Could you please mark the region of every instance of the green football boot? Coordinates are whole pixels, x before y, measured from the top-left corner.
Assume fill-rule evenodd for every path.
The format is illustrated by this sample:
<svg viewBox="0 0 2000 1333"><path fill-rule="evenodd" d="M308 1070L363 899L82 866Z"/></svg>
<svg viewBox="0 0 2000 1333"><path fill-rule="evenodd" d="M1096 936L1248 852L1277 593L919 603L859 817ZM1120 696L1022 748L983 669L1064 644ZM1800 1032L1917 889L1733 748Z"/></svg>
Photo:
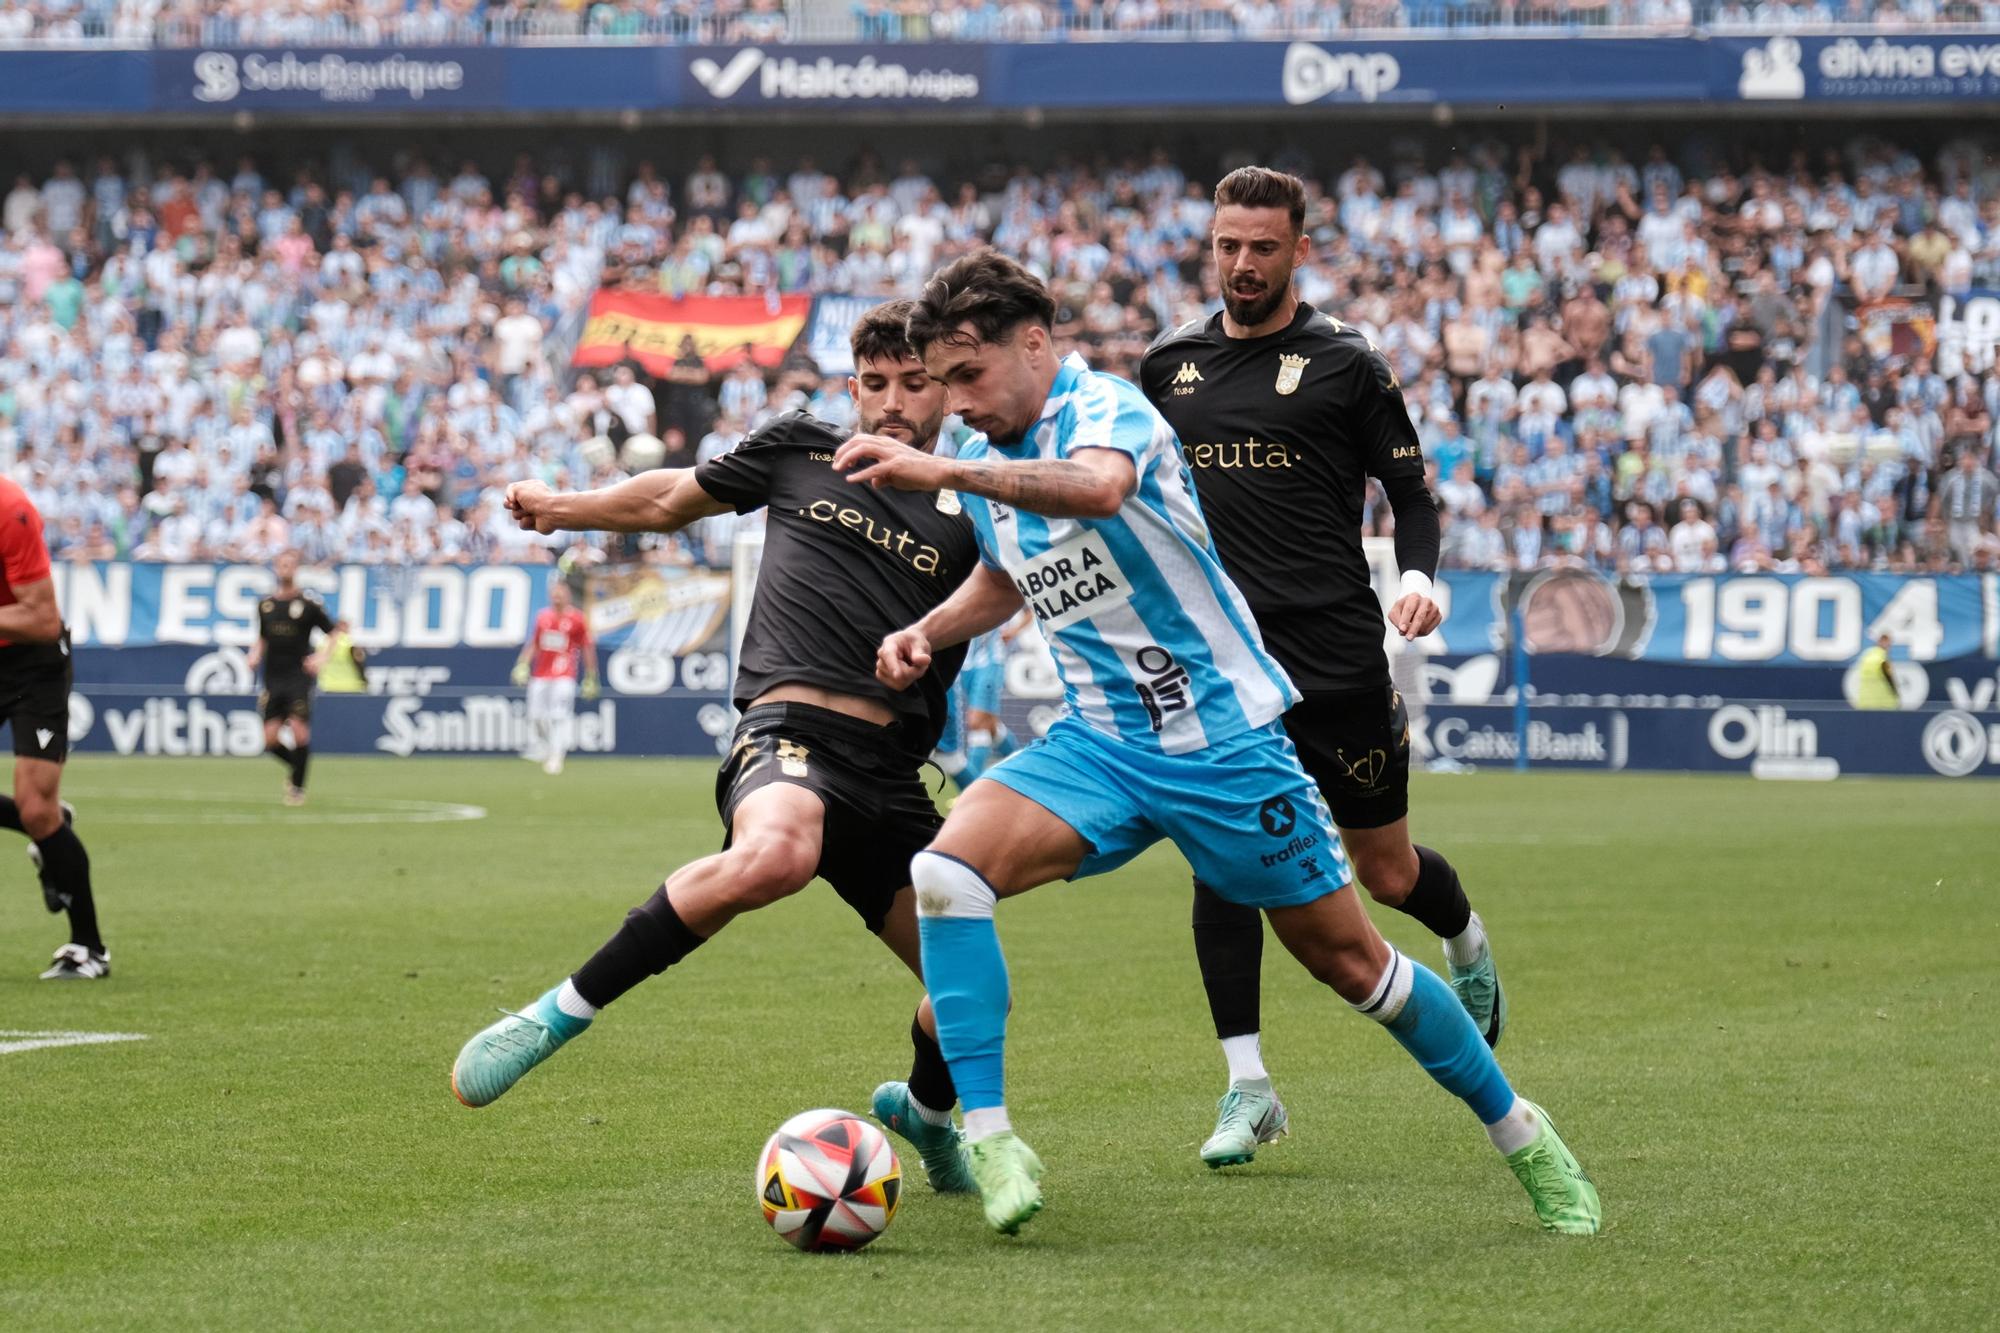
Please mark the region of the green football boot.
<svg viewBox="0 0 2000 1333"><path fill-rule="evenodd" d="M1601 1205L1597 1190L1542 1108L1532 1102L1527 1104L1539 1120L1540 1131L1535 1141L1507 1156L1506 1162L1529 1194L1543 1229L1573 1235L1594 1235L1601 1229Z"/></svg>
<svg viewBox="0 0 2000 1333"><path fill-rule="evenodd" d="M504 1018L474 1035L461 1050L452 1069L451 1081L453 1093L463 1105L476 1108L488 1105L509 1090L523 1076L588 1026L591 1020L565 1015L555 1005L553 989L522 1014L503 1010Z"/></svg>
<svg viewBox="0 0 2000 1333"><path fill-rule="evenodd" d="M1044 1172L1043 1164L1031 1148L1011 1132L1004 1132L968 1144L966 1150L969 1167L982 1199L986 1220L997 1231L1011 1236L1044 1205L1038 1183Z"/></svg>
<svg viewBox="0 0 2000 1333"><path fill-rule="evenodd" d="M1449 983L1490 1048L1497 1048L1507 1022L1507 1001L1497 975L1489 943L1483 943L1479 955L1471 965L1462 968L1446 958Z"/></svg>
<svg viewBox="0 0 2000 1333"><path fill-rule="evenodd" d="M958 1193L971 1191L976 1188L966 1161L966 1151L960 1131L953 1125L933 1125L917 1114L906 1083L894 1081L881 1084L872 1095L873 1115L887 1127L907 1141L917 1152L931 1187L938 1193Z"/></svg>
<svg viewBox="0 0 2000 1333"><path fill-rule="evenodd" d="M1214 1132L1200 1148L1200 1159L1211 1169L1251 1163L1259 1145L1270 1143L1289 1134L1287 1114L1267 1078L1234 1081L1218 1104L1218 1118Z"/></svg>

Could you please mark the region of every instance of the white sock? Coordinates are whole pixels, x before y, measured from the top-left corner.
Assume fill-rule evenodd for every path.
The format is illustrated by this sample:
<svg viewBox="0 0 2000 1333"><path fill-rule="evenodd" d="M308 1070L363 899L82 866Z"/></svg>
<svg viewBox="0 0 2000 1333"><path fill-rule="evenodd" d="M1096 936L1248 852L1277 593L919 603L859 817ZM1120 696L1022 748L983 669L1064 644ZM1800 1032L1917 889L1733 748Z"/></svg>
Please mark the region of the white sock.
<svg viewBox="0 0 2000 1333"><path fill-rule="evenodd" d="M1367 1000L1350 1005L1366 1017L1385 1025L1393 1021L1400 1013L1409 999L1413 985L1413 972L1408 962L1400 952L1391 947L1387 966Z"/></svg>
<svg viewBox="0 0 2000 1333"><path fill-rule="evenodd" d="M579 1019L590 1020L599 1014L599 1009L585 1000L576 989L572 981L566 978L558 990L556 998L557 1006L562 1013Z"/></svg>
<svg viewBox="0 0 2000 1333"><path fill-rule="evenodd" d="M1462 968L1473 965L1488 945L1480 916L1475 912L1470 916L1467 928L1457 936L1444 940L1443 945L1446 958L1451 965Z"/></svg>
<svg viewBox="0 0 2000 1333"><path fill-rule="evenodd" d="M948 1126L952 1123L950 1109L937 1110L922 1104L913 1094L908 1097L909 1105L919 1119L930 1125L939 1127Z"/></svg>
<svg viewBox="0 0 2000 1333"><path fill-rule="evenodd" d="M1262 1079L1268 1080L1268 1073L1261 1059L1260 1033L1221 1038L1220 1043L1228 1066L1231 1083Z"/></svg>
<svg viewBox="0 0 2000 1333"><path fill-rule="evenodd" d="M1005 1106L969 1109L964 1114L964 1133L967 1142L976 1142L999 1134L1011 1132L1011 1124Z"/></svg>
<svg viewBox="0 0 2000 1333"><path fill-rule="evenodd" d="M1486 1126L1486 1131L1491 1142L1504 1155L1510 1155L1534 1142L1540 1133L1541 1121L1534 1108L1525 1100L1517 1096L1508 1112L1500 1120Z"/></svg>

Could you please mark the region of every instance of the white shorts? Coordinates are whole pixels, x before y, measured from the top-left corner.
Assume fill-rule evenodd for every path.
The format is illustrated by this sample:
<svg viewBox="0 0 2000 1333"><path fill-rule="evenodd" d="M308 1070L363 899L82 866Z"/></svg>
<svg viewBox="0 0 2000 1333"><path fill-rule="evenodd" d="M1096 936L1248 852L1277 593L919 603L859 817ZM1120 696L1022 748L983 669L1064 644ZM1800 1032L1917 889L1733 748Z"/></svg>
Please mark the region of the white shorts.
<svg viewBox="0 0 2000 1333"><path fill-rule="evenodd" d="M530 679L527 695L527 709L529 718L548 721L569 719L573 714L577 683L574 677L538 678Z"/></svg>

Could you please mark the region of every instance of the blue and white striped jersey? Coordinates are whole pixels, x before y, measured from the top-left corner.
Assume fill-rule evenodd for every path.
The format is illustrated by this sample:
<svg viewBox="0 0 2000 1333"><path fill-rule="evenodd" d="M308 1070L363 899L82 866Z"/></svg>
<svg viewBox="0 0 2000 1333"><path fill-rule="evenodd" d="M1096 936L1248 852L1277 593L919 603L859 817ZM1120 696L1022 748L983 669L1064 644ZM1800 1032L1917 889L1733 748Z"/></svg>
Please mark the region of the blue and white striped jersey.
<svg viewBox="0 0 2000 1333"><path fill-rule="evenodd" d="M1117 514L1107 519L1046 518L971 495L963 498L975 526L982 561L1007 572L1031 607L1055 654L1070 711L1093 729L1130 744L1171 754L1193 752L1272 722L1300 698L1282 669L1266 653L1247 605L1218 562L1174 433L1137 387L1117 377L1092 372L1078 354L1064 358L1038 424L1020 444L1001 446L979 436L961 448L963 459L1054 460L1088 449L1116 449L1133 459L1140 483Z"/></svg>
<svg viewBox="0 0 2000 1333"><path fill-rule="evenodd" d="M977 636L968 643L964 666L964 671L1005 666L1008 650L1000 629L996 629Z"/></svg>

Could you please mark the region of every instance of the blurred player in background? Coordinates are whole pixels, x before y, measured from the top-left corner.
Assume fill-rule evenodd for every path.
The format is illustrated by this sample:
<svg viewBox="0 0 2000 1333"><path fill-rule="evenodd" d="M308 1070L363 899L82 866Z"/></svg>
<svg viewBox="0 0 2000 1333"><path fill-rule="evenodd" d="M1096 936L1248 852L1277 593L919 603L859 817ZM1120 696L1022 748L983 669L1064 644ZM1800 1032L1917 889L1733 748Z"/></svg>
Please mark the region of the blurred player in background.
<svg viewBox="0 0 2000 1333"><path fill-rule="evenodd" d="M453 1065L452 1090L468 1106L486 1106L590 1024L601 1008L681 961L736 917L792 895L821 875L914 974L922 973L910 864L941 824L920 769L943 727L946 693L963 652L941 653L934 676L918 689L889 690L875 676L875 652L882 636L942 602L978 562L970 525L953 493L857 492L830 465L845 431L804 414L791 412L692 469L657 469L600 491L557 495L538 482L515 483L506 502L524 529L670 533L709 515L767 509L767 536L741 649L734 697L743 714L717 779L717 804L727 831L723 851L679 868L582 967L527 1008L472 1036ZM944 393L909 351L903 330L909 303L891 301L864 314L852 336L856 372L849 385L863 427L928 452L940 431ZM958 1100L925 999L910 1030L915 1052L909 1080L879 1086L872 1105L876 1115L917 1148L934 1189L958 1192L972 1187L951 1110Z"/></svg>
<svg viewBox="0 0 2000 1333"><path fill-rule="evenodd" d="M967 647L965 665L949 694L949 721L934 759L962 791L993 765L1016 751L1019 744L1000 716L1008 647L1029 619L1025 611L1007 625L976 637Z"/></svg>
<svg viewBox="0 0 2000 1333"><path fill-rule="evenodd" d="M109 956L96 919L88 853L73 830L73 812L60 797L60 781L67 754L69 703L73 674L68 634L57 605L41 515L18 483L0 477L0 717L11 726L15 758L13 798L0 797L0 825L30 837L29 856L36 866L47 910L68 913L72 938L55 953L43 980L90 980L109 976Z"/></svg>
<svg viewBox="0 0 2000 1333"><path fill-rule="evenodd" d="M320 665L317 680L319 689L324 693L358 694L367 692L366 651L354 641L348 621L338 619L320 654Z"/></svg>
<svg viewBox="0 0 2000 1333"><path fill-rule="evenodd" d="M523 645L512 672L515 685L527 684L527 708L531 731L529 758L541 758L546 774L561 773L574 726L574 705L578 692L578 671L582 670L581 695L586 701L595 700L599 693L597 652L583 612L574 606L567 581L557 574L549 582L550 604L538 612L528 640Z"/></svg>
<svg viewBox="0 0 2000 1333"><path fill-rule="evenodd" d="M300 558L294 551L281 552L274 564L278 587L259 603L259 633L248 659L253 672L262 666L265 681L260 701L264 722L265 748L287 768L284 798L286 806L303 806L310 750L310 723L314 682L321 661L313 652L312 633L333 634L335 623L318 599L296 586ZM289 744L280 739L289 730Z"/></svg>
<svg viewBox="0 0 2000 1333"><path fill-rule="evenodd" d="M1479 1118L1548 1229L1587 1235L1600 1227L1597 1193L1540 1108L1518 1097L1446 982L1384 941L1359 903L1326 808L1278 720L1300 697L1281 668L1263 649L1247 606L1218 563L1174 433L1134 386L1053 351L1054 299L1039 279L1016 262L988 250L954 261L928 282L907 327L910 344L984 442L952 462L867 433L846 441L832 460L857 485L961 493L976 526L979 564L949 600L881 643L877 673L899 691L923 681L937 656L1031 607L1050 638L1070 710L1044 737L964 792L932 844L912 860L923 956L943 1048L964 1104L968 1159L989 1226L1010 1234L1042 1207L1040 1158L1014 1133L1003 1094L1010 983L994 920L997 900L1058 880L1110 872L1161 840L1171 840L1218 893L1266 913L1279 938L1309 972L1386 1031L1440 1084Z"/></svg>
<svg viewBox="0 0 2000 1333"><path fill-rule="evenodd" d="M1311 245L1303 230L1306 190L1295 176L1247 166L1222 179L1215 192L1212 252L1223 289L1223 311L1163 335L1142 361L1141 385L1180 439L1222 566L1242 590L1268 648L1304 695L1284 716L1284 728L1328 804L1359 881L1375 899L1414 918L1443 940L1451 986L1490 1047L1500 1041L1508 1011L1482 927L1451 864L1438 852L1412 844L1407 820L1411 726L1383 649L1383 616L1361 543L1362 509L1369 475L1380 479L1395 517L1395 548L1402 581L1388 621L1408 640L1433 632L1441 619L1431 585L1439 553L1439 523L1418 440L1392 368L1364 335L1297 298L1292 275ZM1249 1162L1257 1146L1285 1133L1286 1117L1260 1056L1259 982L1263 931L1255 911L1229 902L1197 877L1193 912L1198 960L1232 1079L1201 1157L1212 1167Z"/></svg>

